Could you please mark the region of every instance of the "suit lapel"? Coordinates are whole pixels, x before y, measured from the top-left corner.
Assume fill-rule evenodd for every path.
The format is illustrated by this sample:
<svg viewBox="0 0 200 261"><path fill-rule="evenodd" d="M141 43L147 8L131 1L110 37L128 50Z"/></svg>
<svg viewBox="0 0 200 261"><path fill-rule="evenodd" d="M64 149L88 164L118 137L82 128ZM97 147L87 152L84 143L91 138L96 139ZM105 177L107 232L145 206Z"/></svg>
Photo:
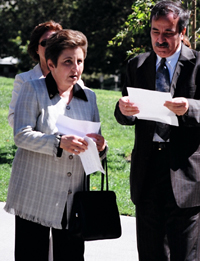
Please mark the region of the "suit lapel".
<svg viewBox="0 0 200 261"><path fill-rule="evenodd" d="M182 78L187 76L187 70L184 74L184 70L189 67L187 67L186 64L190 63L192 59L196 58L195 57L191 49L190 49L183 44L182 45L180 56L177 63L172 80L171 85L170 91L173 98L176 89L177 87L177 83L178 79L181 80Z"/></svg>
<svg viewBox="0 0 200 261"><path fill-rule="evenodd" d="M142 61L140 61L139 67L139 71L141 68L141 77L143 77L145 78L147 83L149 83L144 87L147 89L151 90L155 90L155 85L156 67L156 56L154 52L151 52L149 56L148 56L144 62Z"/></svg>
<svg viewBox="0 0 200 261"><path fill-rule="evenodd" d="M154 90L156 89L155 85L156 75L156 54L152 51L145 61L141 66L141 70L143 73L142 77L145 77L146 80L144 81L148 84L144 87L149 90ZM148 131L148 133L151 133L151 137L150 140L152 140L156 125L156 122L154 121L144 121L143 123Z"/></svg>
<svg viewBox="0 0 200 261"><path fill-rule="evenodd" d="M178 60L174 73L171 84L170 91L170 92L173 98L175 92L177 81L181 72L181 67L183 66L182 62L181 62Z"/></svg>

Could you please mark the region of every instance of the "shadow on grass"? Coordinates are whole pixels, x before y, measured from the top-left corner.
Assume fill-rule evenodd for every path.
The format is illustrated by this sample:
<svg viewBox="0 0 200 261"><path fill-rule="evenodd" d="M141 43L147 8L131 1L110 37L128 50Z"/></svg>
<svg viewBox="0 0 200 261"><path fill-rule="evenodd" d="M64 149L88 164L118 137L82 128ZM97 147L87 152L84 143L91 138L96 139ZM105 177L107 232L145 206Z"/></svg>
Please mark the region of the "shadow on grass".
<svg viewBox="0 0 200 261"><path fill-rule="evenodd" d="M5 147L0 149L0 164L7 164L12 165L13 160L15 155L15 153L17 149L16 145L12 145L12 146Z"/></svg>

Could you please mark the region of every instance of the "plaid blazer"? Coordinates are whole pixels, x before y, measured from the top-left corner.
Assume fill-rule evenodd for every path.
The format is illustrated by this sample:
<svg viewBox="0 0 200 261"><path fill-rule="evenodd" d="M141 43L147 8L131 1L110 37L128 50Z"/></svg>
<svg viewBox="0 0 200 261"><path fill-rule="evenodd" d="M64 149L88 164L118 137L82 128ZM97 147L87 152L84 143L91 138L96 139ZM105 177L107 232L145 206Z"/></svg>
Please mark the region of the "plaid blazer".
<svg viewBox="0 0 200 261"><path fill-rule="evenodd" d="M13 128L14 124L14 110L17 99L22 86L24 82L29 81L35 79L43 78L44 77L39 64L37 64L32 70L18 74L15 77L13 89L12 94L12 98L10 103L9 106L8 122L11 127Z"/></svg>
<svg viewBox="0 0 200 261"><path fill-rule="evenodd" d="M9 185L7 200L5 208L7 212L12 213L30 221L37 222L43 225L60 229L61 227L61 221L66 203L67 203L67 218L69 219L73 200L74 192L82 190L83 186L84 170L79 156L63 151L61 158L56 157L58 144L56 122L57 118L59 114L66 115L75 119L92 121L96 122L99 121L99 114L97 106L95 93L86 87L80 87L84 92L88 101L79 98L74 96L68 106L62 98L57 94L50 99L46 85L45 78L41 79L25 82L22 88L15 107L14 135L14 139L18 149L14 158L11 177Z"/></svg>

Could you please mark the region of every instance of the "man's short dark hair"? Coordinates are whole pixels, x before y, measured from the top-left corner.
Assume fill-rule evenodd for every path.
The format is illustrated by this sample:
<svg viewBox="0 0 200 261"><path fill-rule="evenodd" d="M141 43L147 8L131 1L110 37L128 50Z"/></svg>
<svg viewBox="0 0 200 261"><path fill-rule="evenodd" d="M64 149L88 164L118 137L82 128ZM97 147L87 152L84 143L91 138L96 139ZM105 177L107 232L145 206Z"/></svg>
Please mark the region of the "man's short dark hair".
<svg viewBox="0 0 200 261"><path fill-rule="evenodd" d="M174 14L174 18L175 20L178 16L179 18L179 33L181 33L182 32L184 28L186 28L189 22L190 14L190 12L182 7L181 2L182 1L174 1L176 2L170 1L160 1L152 8L151 13L150 19L150 23L152 23L152 19L154 19L156 20L163 16L165 16L169 14L169 13L173 13Z"/></svg>

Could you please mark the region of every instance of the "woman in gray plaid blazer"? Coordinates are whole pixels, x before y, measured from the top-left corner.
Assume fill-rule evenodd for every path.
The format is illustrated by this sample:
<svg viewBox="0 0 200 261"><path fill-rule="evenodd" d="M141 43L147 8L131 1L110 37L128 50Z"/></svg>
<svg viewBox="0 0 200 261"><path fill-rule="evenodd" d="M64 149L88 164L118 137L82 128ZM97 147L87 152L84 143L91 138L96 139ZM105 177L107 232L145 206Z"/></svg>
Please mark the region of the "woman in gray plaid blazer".
<svg viewBox="0 0 200 261"><path fill-rule="evenodd" d="M70 260L79 261L84 260L83 256L84 252L84 243L80 236L72 233L68 231L68 225L73 199L73 194L83 189L84 170L80 160L79 153L87 150L87 143L83 138L73 135L66 135L60 136L56 127L56 121L59 115L65 115L74 119L92 121L96 122L100 120L97 106L95 93L88 88L79 86L77 82L81 75L83 70L84 61L87 51L87 39L81 32L70 30L60 30L48 39L45 55L50 72L46 78L29 81L24 83L17 101L15 109L14 132L14 139L18 149L14 159L7 200L5 211L16 215L16 222L15 260L35 260L40 261L48 260L49 238L50 227L52 228L53 242L53 252L54 260ZM104 152L106 147L104 138L99 134L90 134L89 136L95 139L99 151Z"/></svg>

